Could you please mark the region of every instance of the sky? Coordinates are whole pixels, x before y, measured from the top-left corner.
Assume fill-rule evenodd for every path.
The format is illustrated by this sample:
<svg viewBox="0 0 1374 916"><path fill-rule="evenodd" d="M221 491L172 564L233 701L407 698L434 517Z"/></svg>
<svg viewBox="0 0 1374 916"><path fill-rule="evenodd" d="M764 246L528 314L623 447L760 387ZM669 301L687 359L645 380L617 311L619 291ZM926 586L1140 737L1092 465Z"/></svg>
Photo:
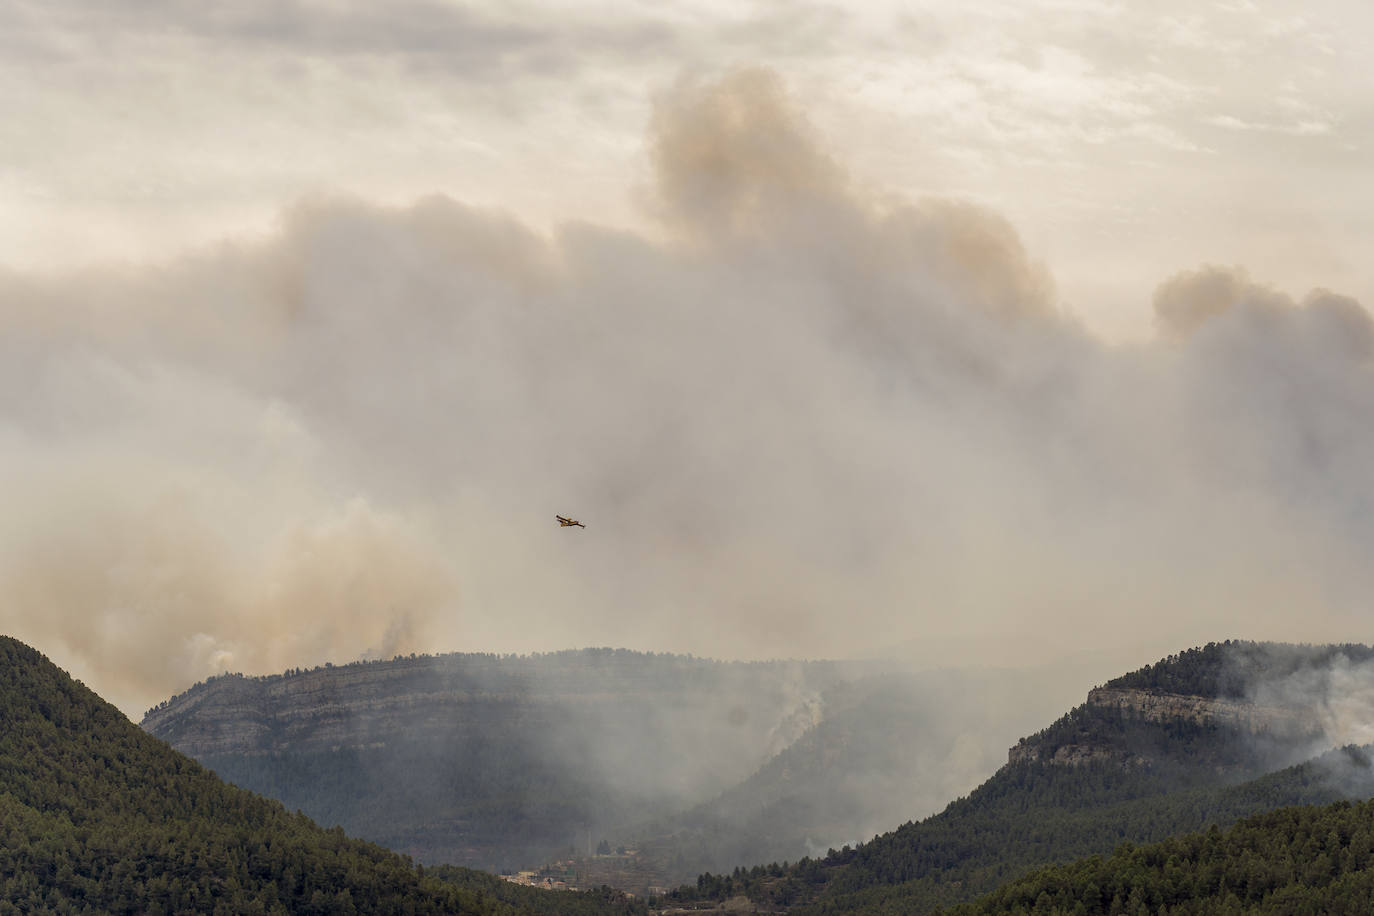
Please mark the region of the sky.
<svg viewBox="0 0 1374 916"><path fill-rule="evenodd" d="M1212 638L1369 641L1371 514L1374 186L1365 163L1374 137L1373 8L1362 2L1121 3L1063 0L1005 3L346 3L0 2L0 482L0 628L35 645L131 714L223 669L255 673L411 651L535 651L597 644L729 658L903 655L930 666L1099 658L1102 678ZM558 530L554 513L579 516L588 527Z"/></svg>

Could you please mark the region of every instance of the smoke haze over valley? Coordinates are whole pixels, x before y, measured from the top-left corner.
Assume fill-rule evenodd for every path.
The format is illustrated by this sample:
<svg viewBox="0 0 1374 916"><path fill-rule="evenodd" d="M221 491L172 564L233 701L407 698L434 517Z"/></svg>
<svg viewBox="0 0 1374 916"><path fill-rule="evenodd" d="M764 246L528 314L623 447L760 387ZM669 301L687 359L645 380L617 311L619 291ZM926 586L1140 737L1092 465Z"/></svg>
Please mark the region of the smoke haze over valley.
<svg viewBox="0 0 1374 916"><path fill-rule="evenodd" d="M452 181L403 195L340 180L332 193L283 193L274 230L102 266L45 255L0 272L0 460L8 507L0 523L0 629L36 646L133 715L208 675L452 650L526 652L600 644L728 659L897 656L920 666L1065 664L1060 694L1036 701L1062 709L1096 679L1208 639L1364 640L1374 538L1374 324L1367 309L1368 265L1330 254L1331 277L1265 259L1233 264L1229 240L1196 238L1128 297L1154 335L1112 340L1063 301L1060 261L964 184L882 182L873 157L832 132L838 96L770 54L766 66L700 66L647 83L636 175L586 184L576 219L527 218ZM226 55L249 35L345 47L368 30L276 31L241 23L183 23L182 38L225 27ZM36 14L9 42L59 57L58 26ZM1341 113L1292 102L1289 113L1318 137L1342 133ZM573 184L578 173L548 169L523 184ZM117 54L142 27L116 12ZM586 530L556 528L555 511L586 521ZM1232 118L1225 130L1259 129L1262 118ZM398 47L419 37L397 25L386 39Z"/></svg>
<svg viewBox="0 0 1374 916"><path fill-rule="evenodd" d="M705 872L751 884L747 893L783 902L805 892L801 886L765 888L736 868L742 863L795 862L812 894L821 883L842 895L860 887L828 869L852 861L890 862L869 878L880 884L929 876L935 883L911 889L914 912L990 889L1007 870L1200 828L1275 807L1368 797L1372 788L1369 755L1348 728L1370 704L1370 647L1359 645L1319 646L1229 641L1183 651L1094 688L1073 709L1027 713L1054 691L1049 671L907 672L879 662L727 662L601 649L516 657L481 654L414 656L251 678L235 675L211 679L150 710L141 726L236 784L422 861L508 871L555 860L583 886L606 884L641 895L685 883L712 897L731 894Z"/></svg>

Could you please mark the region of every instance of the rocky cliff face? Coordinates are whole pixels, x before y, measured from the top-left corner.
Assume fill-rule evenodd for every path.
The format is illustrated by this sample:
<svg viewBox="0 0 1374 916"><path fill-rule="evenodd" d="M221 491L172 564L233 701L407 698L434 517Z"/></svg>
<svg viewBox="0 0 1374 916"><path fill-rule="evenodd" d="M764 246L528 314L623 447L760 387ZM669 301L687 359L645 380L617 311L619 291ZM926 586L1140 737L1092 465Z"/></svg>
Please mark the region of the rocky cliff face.
<svg viewBox="0 0 1374 916"><path fill-rule="evenodd" d="M494 731L557 745L565 757L574 747L599 755L640 762L625 769L630 776L644 773L646 761L675 772L693 749L713 748L716 768L744 776L820 720L823 692L856 673L840 662L723 663L699 659L606 650L589 650L530 657L459 654L353 664L267 677L222 676L201 684L148 712L142 727L193 757L254 756L382 747L400 741L420 741L443 735L447 741L490 740Z"/></svg>
<svg viewBox="0 0 1374 916"><path fill-rule="evenodd" d="M1150 722L1184 721L1199 725L1218 725L1234 728L1254 735L1270 735L1280 738L1313 735L1315 727L1310 710L1294 707L1264 706L1237 699L1216 699L1133 689L1109 688L1095 688L1088 693L1087 703L1091 706L1109 709Z"/></svg>
<svg viewBox="0 0 1374 916"><path fill-rule="evenodd" d="M1271 747L1305 747L1320 739L1322 732L1309 710L1303 708L1259 705L1242 700L1184 695L1154 690L1100 687L1090 690L1084 708L1089 716L1105 714L1112 719L1163 726L1184 724L1230 730L1249 740L1260 741ZM1037 736L1023 740L1008 751L1008 762L1043 761L1058 765L1077 766L1093 762L1116 761L1127 767L1149 763L1149 755L1114 741L1104 732L1100 737L1084 732L1072 740L1063 740L1062 734L1055 735L1061 740L1045 740Z"/></svg>
<svg viewBox="0 0 1374 916"><path fill-rule="evenodd" d="M378 746L398 738L463 727L479 707L484 717L501 716L516 726L527 707L549 697L550 689L541 689L479 663L454 664L452 659L428 658L322 668L262 679L231 675L211 680L148 712L141 726L193 757L267 754L283 750L312 751Z"/></svg>
<svg viewBox="0 0 1374 916"><path fill-rule="evenodd" d="M1113 748L1088 744L1068 744L1050 748L1031 743L1021 743L1009 749L1008 756L1009 764L1042 760L1055 765L1078 766L1094 762L1121 759L1121 755ZM1141 763L1140 759L1129 759L1122 762Z"/></svg>

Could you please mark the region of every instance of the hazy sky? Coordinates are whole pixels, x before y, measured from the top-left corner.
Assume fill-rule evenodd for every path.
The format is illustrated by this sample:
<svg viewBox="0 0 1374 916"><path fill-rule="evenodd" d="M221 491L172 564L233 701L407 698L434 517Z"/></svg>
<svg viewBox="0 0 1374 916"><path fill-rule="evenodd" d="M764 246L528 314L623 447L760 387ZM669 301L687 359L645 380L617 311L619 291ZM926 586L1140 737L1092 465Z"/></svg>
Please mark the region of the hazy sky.
<svg viewBox="0 0 1374 916"><path fill-rule="evenodd" d="M1113 3L1109 2L602 4L0 2L0 482L0 623L133 712L219 669L265 671L393 651L528 650L603 644L731 657L901 652L948 664L1106 650L1138 662L1215 637L1371 640L1374 410L1373 249L1374 7L1362 2ZM588 529L557 530L554 512L582 516Z"/></svg>
<svg viewBox="0 0 1374 916"><path fill-rule="evenodd" d="M544 228L569 217L619 225L645 224L637 193L650 178L643 133L655 98L683 75L765 65L781 75L829 146L857 179L886 194L955 196L986 204L1008 217L1054 274L1061 304L1104 334L1138 338L1149 333L1148 292L1162 277L1199 261L1248 265L1284 288L1334 287L1369 302L1374 286L1365 252L1374 248L1367 163L1374 140L1374 7L1360 0L1129 3L1091 0L948 2L540 2L469 4L422 0L373 4L302 0L205 5L171 0L1 1L0 57L0 264L59 266L112 257L159 260L188 244L270 231L283 206L306 193L340 191L398 204L431 192L509 211Z"/></svg>

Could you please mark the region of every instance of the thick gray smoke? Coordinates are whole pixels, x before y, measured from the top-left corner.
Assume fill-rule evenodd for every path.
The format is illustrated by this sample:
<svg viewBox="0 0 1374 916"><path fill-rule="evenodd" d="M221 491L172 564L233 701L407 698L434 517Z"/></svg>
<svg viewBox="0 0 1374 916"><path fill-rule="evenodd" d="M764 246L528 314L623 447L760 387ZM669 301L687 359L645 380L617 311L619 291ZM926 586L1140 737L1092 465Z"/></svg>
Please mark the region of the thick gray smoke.
<svg viewBox="0 0 1374 916"><path fill-rule="evenodd" d="M1322 733L1322 739L1299 757L1312 756L1335 747L1374 744L1374 660L1354 659L1343 653L1338 653L1324 663L1302 666L1276 677L1258 679L1249 685L1246 697L1259 706L1302 711L1306 720Z"/></svg>
<svg viewBox="0 0 1374 916"><path fill-rule="evenodd" d="M1369 754L1374 747L1374 659L1366 646L1314 647L1279 645L1234 645L1224 677L1244 686L1239 692L1260 710L1272 710L1279 715L1272 732L1293 731L1285 722L1298 725L1304 738L1297 743L1269 743L1267 733L1256 738L1257 746L1271 754L1281 747L1273 765L1288 765L1309 761L1317 778L1353 798L1366 798L1374 793L1374 771Z"/></svg>
<svg viewBox="0 0 1374 916"><path fill-rule="evenodd" d="M1051 277L999 215L956 200L894 200L855 186L772 76L749 70L710 84L685 82L659 100L648 143L655 176L645 194L660 227L648 235L573 223L544 236L511 217L436 196L396 210L343 199L304 201L288 212L270 243L198 252L164 264L53 277L0 277L0 457L7 507L0 519L0 628L41 648L127 710L137 710L225 668L259 673L371 655L460 649L514 651L603 644L735 658L900 653L946 664L1030 661L1066 651L1113 650L1105 676L1214 637L1367 640L1358 618L1374 579L1365 558L1374 541L1374 409L1370 317L1357 301L1320 291L1295 302L1233 270L1209 267L1168 280L1154 297L1161 339L1140 347L1108 347L1058 312ZM558 529L554 513L579 516L588 528Z"/></svg>

